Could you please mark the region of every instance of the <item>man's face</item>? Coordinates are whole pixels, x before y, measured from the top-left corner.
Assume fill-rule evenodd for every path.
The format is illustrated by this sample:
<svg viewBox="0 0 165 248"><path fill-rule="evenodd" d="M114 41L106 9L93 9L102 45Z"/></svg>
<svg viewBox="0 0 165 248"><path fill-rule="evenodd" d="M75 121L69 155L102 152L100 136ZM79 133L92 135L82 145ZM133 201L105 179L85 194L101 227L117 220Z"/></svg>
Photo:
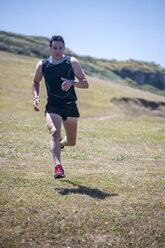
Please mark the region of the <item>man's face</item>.
<svg viewBox="0 0 165 248"><path fill-rule="evenodd" d="M53 60L58 61L60 61L62 59L64 52L65 47L64 46L63 42L59 41L53 41L51 47L49 49L52 56Z"/></svg>

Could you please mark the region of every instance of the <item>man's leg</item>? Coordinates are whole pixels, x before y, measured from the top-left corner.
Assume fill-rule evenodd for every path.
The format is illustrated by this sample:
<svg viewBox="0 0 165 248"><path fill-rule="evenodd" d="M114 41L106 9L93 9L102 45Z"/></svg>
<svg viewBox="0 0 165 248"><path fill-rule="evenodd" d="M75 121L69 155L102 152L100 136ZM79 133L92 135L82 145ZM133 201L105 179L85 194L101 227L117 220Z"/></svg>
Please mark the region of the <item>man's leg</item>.
<svg viewBox="0 0 165 248"><path fill-rule="evenodd" d="M55 161L55 165L56 165L60 164L61 152L61 146L59 142L59 140L61 136L61 130L62 118L58 114L50 113L46 113L46 120L47 126L50 132L50 149L52 153L54 161Z"/></svg>
<svg viewBox="0 0 165 248"><path fill-rule="evenodd" d="M64 139L60 141L61 147L66 146L74 146L76 143L77 127L77 122L78 118L74 117L67 117L67 119L65 120L63 120L63 124L65 129L66 135Z"/></svg>

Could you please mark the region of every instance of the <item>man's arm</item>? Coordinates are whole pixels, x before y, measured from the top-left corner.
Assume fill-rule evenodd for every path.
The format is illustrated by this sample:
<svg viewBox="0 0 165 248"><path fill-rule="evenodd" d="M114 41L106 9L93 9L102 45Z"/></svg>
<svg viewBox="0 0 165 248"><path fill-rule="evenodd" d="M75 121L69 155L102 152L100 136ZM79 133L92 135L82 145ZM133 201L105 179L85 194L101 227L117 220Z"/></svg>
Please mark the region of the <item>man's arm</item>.
<svg viewBox="0 0 165 248"><path fill-rule="evenodd" d="M72 57L71 56L71 60L72 68L76 77L77 79L78 77L79 82L75 82L74 85L75 87L82 88L88 88L89 86L89 85L84 72L80 65L79 61L76 58Z"/></svg>
<svg viewBox="0 0 165 248"><path fill-rule="evenodd" d="M36 106L38 105L40 101L39 98L39 86L40 86L39 84L42 79L42 61L39 61L36 66L36 69L33 82L32 84L32 88L34 97L34 102L33 106L35 111L39 111L38 107Z"/></svg>
<svg viewBox="0 0 165 248"><path fill-rule="evenodd" d="M71 63L73 71L75 75L78 80L78 82L76 81L74 81L74 83L67 79L63 78L61 79L64 81L62 85L62 89L65 91L69 90L69 88L73 85L75 86L73 87L84 88L88 88L89 86L89 85L84 72L80 65L79 61L76 58L72 57L71 58Z"/></svg>

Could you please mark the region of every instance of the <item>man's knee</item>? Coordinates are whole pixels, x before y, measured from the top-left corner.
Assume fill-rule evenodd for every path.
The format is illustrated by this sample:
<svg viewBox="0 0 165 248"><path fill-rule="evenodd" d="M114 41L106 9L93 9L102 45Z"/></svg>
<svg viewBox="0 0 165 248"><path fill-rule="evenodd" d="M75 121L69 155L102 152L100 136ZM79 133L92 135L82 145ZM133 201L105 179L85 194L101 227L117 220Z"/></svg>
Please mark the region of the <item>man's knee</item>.
<svg viewBox="0 0 165 248"><path fill-rule="evenodd" d="M57 129L53 128L50 130L50 133L51 139L59 139L60 137L60 133Z"/></svg>

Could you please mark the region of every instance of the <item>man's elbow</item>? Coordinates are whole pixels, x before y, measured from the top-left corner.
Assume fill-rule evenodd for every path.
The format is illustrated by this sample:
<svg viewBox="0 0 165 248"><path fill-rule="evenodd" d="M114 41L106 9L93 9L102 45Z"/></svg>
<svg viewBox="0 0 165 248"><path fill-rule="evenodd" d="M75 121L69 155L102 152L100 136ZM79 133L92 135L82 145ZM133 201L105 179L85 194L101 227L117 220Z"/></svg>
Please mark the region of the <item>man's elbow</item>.
<svg viewBox="0 0 165 248"><path fill-rule="evenodd" d="M85 81L85 85L84 85L86 89L89 88L89 84L87 80Z"/></svg>
<svg viewBox="0 0 165 248"><path fill-rule="evenodd" d="M33 86L37 86L41 83L36 81L37 80L33 80L32 84Z"/></svg>

